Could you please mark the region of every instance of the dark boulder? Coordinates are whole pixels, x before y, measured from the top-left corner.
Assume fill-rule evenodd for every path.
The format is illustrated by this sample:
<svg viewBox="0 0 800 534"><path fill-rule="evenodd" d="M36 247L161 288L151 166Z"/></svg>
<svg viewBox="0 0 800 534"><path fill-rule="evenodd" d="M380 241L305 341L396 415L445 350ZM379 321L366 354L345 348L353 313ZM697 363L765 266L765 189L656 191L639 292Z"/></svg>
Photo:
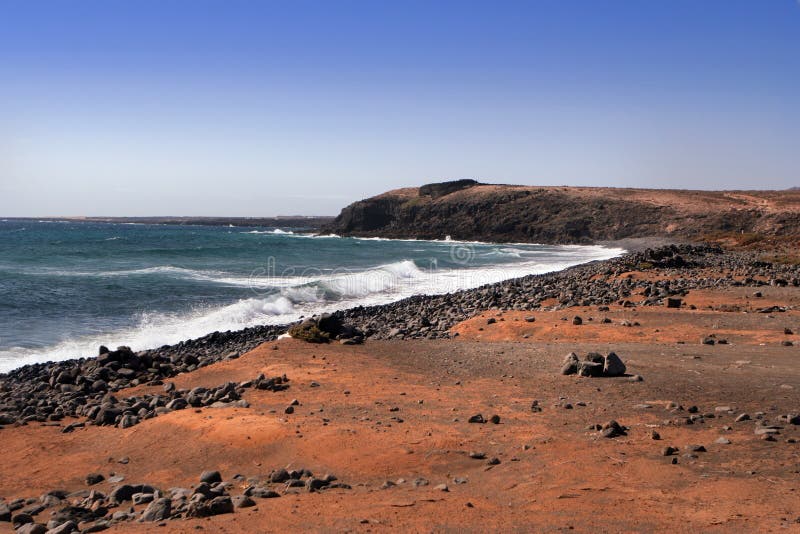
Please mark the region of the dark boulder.
<svg viewBox="0 0 800 534"><path fill-rule="evenodd" d="M214 471L210 470L208 471L204 471L200 476L200 481L209 484L213 484L217 483L222 482L222 478L219 471Z"/></svg>
<svg viewBox="0 0 800 534"><path fill-rule="evenodd" d="M613 352L610 352L605 358L603 373L604 376L612 377L623 376L626 372L626 367L620 357Z"/></svg>

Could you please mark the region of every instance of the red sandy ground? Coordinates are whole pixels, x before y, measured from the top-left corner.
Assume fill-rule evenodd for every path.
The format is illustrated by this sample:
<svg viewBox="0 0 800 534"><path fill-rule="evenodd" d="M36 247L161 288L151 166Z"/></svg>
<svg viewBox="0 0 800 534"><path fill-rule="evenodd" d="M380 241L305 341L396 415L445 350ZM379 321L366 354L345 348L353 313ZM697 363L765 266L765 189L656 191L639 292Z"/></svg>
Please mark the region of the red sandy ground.
<svg viewBox="0 0 800 534"><path fill-rule="evenodd" d="M257 507L207 519L171 521L159 529L153 524L129 523L113 527L115 532L257 532L296 530L369 532L394 530L430 532L494 531L683 532L800 531L800 445L786 441L800 436L800 428L787 426L773 443L754 435L754 421L734 423L737 414L764 411L771 422L781 414L800 412L800 347L781 347L784 338L800 342L800 336L783 334L785 326L800 334L799 312L764 314L743 312L770 304L800 305L800 291L786 288L768 288L761 299L752 298L752 289L691 293L685 300L698 310L580 308L554 312L487 312L453 328L460 335L451 341L369 342L362 346L315 346L292 340L268 343L234 361L220 363L174 379L179 389L286 373L291 388L279 393L247 390L250 408L185 410L157 417L129 429L92 426L62 435L57 428L33 425L0 430L0 498L32 497L56 488L81 490L86 473L122 474L126 483L148 482L165 488L196 485L201 470L219 469L224 477L264 475L279 467L310 469L316 474L332 473L354 489L290 494L258 502ZM644 382L559 375L565 353L613 350L627 362L629 372L643 375ZM669 424L689 414L667 409L670 401L711 414L721 405L733 408L700 425ZM631 428L627 436L604 440L586 426L614 419ZM476 413L501 416L501 424L468 424L467 419ZM700 338L710 334L729 340L730 345L701 346ZM660 452L667 444L681 448L676 466ZM687 459L683 446L702 443L709 451ZM476 450L501 460L496 467L468 456ZM391 489L379 489L384 480L406 480ZM283 414L292 399L300 400L294 415ZM416 488L410 483L421 476L431 485ZM720 435L732 440L730 446L713 443ZM544 408L540 414L529 410L534 399ZM582 326L571 325L575 314L585 319ZM650 439L653 428L663 436L659 442ZM106 492L112 487L105 482L95 487ZM622 319L642 326L620 326ZM161 390L143 387L129 393ZM434 489L444 482L450 491ZM129 456L127 466L115 461ZM37 520L47 521L47 510Z"/></svg>

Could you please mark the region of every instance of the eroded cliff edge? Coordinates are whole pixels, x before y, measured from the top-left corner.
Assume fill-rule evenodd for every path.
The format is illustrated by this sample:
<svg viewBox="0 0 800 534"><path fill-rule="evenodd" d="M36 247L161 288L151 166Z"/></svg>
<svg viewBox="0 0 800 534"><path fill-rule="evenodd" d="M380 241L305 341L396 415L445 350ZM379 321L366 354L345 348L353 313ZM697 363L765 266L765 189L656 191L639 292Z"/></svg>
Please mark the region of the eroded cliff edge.
<svg viewBox="0 0 800 534"><path fill-rule="evenodd" d="M482 184L469 179L390 191L349 205L323 231L349 236L400 238L440 239L449 235L452 239L500 242L532 242L554 244L587 244L631 238L664 237L679 240L732 240L740 243L748 239L785 240L789 237L800 235L800 191L709 191L525 186Z"/></svg>

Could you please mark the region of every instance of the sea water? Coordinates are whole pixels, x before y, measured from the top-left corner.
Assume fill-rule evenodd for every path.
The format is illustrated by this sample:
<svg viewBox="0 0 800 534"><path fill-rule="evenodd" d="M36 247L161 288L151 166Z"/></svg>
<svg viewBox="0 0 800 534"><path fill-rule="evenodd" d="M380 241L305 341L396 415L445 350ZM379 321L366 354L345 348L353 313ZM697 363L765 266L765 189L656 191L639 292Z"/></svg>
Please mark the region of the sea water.
<svg viewBox="0 0 800 534"><path fill-rule="evenodd" d="M289 229L242 227L161 225L11 220L0 222L0 373L27 363L93 356L99 345L129 345L135 350L153 348L210 333L264 324L285 324L311 314L362 305L383 304L416 294L440 294L530 274L544 273L621 254L622 250L597 246L555 246L524 244L493 244L450 241L446 236L437 241L366 239L300 233Z"/></svg>

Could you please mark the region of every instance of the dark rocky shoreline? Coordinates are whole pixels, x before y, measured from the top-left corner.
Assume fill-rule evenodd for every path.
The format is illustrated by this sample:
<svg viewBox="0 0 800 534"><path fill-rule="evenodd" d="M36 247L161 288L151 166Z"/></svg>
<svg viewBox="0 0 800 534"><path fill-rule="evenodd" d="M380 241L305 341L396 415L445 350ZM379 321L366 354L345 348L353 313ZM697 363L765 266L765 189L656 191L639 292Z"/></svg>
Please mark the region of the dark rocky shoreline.
<svg viewBox="0 0 800 534"><path fill-rule="evenodd" d="M610 260L587 263L554 273L528 276L444 295L412 297L385 305L354 308L333 313L335 319L362 333L366 339L438 339L450 337L449 328L484 309L531 310L542 308L544 301L558 302L554 307L565 308L581 305L603 306L614 303L635 306L627 300L634 292L644 291L648 299L637 305L662 306L671 298L678 298L690 290L736 286L788 285L800 286L800 271L793 266L760 262L753 253L728 252L711 245L673 245L627 254ZM102 406L107 395L142 384L157 385L170 377L240 355L285 333L291 325L255 327L233 332L214 332L203 337L136 353L123 346L114 352L103 348L99 357L27 365L0 376L0 426L32 423L56 423L67 417L87 417L89 408ZM670 279L654 282L617 277L628 270L659 270ZM125 416L140 416L132 410L121 409L108 424L120 424ZM725 277L706 275L704 268L728 271Z"/></svg>

